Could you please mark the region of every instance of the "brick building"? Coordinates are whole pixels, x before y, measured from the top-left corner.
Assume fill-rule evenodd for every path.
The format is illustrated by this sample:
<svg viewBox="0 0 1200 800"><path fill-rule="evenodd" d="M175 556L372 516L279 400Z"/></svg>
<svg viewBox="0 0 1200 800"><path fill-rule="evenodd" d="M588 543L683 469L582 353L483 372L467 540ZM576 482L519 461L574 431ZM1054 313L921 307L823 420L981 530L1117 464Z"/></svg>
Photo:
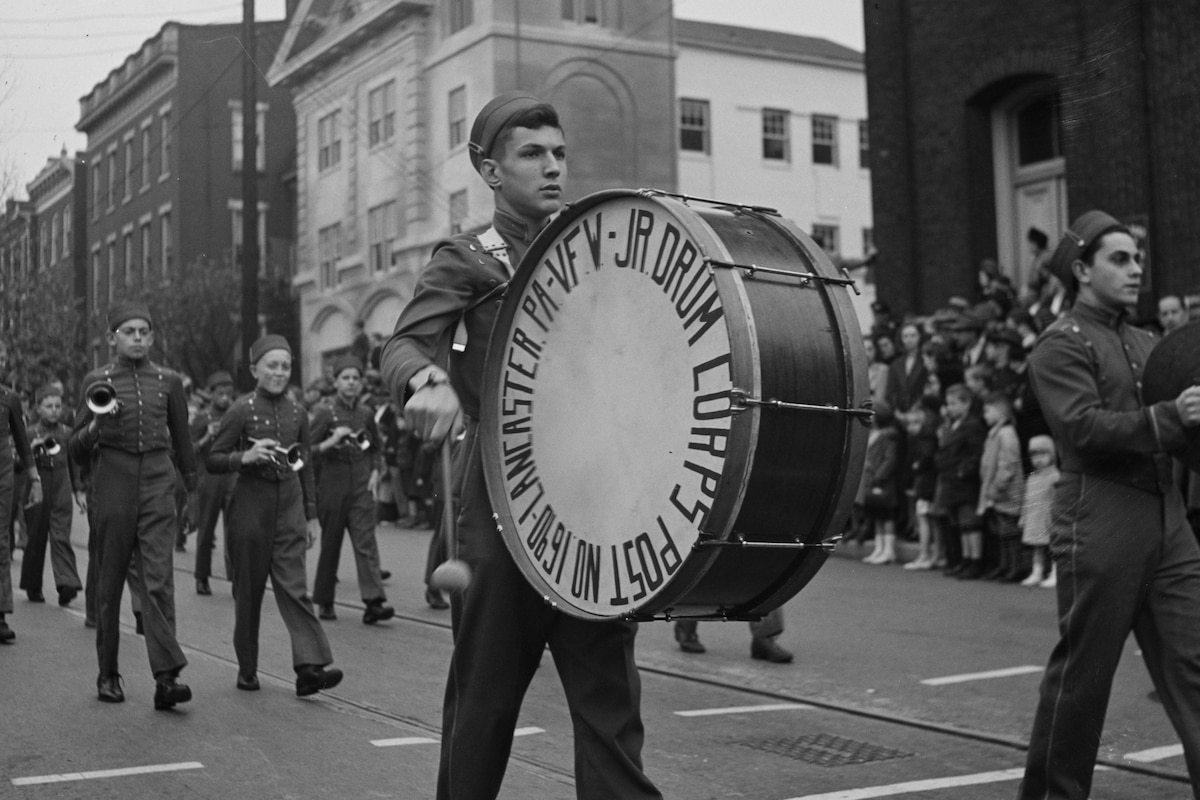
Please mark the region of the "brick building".
<svg viewBox="0 0 1200 800"><path fill-rule="evenodd" d="M38 270L59 269L69 273L74 297L79 299L81 308L86 301L87 279L86 232L77 228L79 221L86 219L87 202L86 183L87 171L83 152L70 156L64 147L60 155L49 159L43 168L26 186L33 216L33 240L36 266Z"/></svg>
<svg viewBox="0 0 1200 800"><path fill-rule="evenodd" d="M107 360L106 347L98 321L111 300L152 281L167 282L179 269L235 269L241 234L242 130L240 25L187 25L169 22L80 100L79 130L87 135L88 197L85 218L75 220L76 231L86 230L90 364ZM262 274L289 277L293 255L295 220L294 191L295 119L288 93L271 90L260 75L257 92L259 232ZM277 21L258 23L257 61L266 64L273 57L287 23Z"/></svg>
<svg viewBox="0 0 1200 800"><path fill-rule="evenodd" d="M1200 205L1200 158L1191 133L1200 125L1200 101L1195 88L1200 79L1200 4L1193 0L1064 0L1051 4L1038 0L896 0L886 3L864 2L875 238L881 255L877 288L901 311L929 312L953 295L972 296L980 260L997 257L1002 270L1020 284L1028 279L1030 256L1024 240L1030 226L1046 231L1053 243L1077 213L1098 206L1146 231L1149 269L1141 311L1147 313L1158 295L1190 291L1200 283L1200 230L1193 218Z"/></svg>

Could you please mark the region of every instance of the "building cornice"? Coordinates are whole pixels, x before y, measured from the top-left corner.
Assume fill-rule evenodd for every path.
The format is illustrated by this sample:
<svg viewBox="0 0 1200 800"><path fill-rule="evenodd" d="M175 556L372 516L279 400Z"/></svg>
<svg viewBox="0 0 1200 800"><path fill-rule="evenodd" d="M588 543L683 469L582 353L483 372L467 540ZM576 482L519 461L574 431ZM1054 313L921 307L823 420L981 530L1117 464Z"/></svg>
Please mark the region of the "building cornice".
<svg viewBox="0 0 1200 800"><path fill-rule="evenodd" d="M177 66L179 53L179 24L167 21L156 35L145 42L138 51L127 57L120 67L115 69L89 93L80 99L80 118L76 125L78 131L88 133L93 129L107 116L120 106L124 100L141 87L153 81L161 72L174 70Z"/></svg>

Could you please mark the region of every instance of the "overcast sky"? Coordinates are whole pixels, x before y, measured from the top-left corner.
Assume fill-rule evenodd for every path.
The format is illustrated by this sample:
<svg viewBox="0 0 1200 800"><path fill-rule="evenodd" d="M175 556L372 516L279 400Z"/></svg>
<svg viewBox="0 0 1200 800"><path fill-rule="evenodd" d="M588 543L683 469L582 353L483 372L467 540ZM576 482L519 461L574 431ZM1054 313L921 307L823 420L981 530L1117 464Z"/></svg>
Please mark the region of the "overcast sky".
<svg viewBox="0 0 1200 800"><path fill-rule="evenodd" d="M73 129L79 117L78 100L169 20L195 24L240 21L242 2L238 0L0 0L0 175L14 168L19 179L19 195L24 196L24 185L41 169L48 157L57 155L65 144L69 153L85 147L87 139ZM676 17L742 25L823 37L859 50L864 49L861 0L674 0ZM256 0L256 17L262 20L281 19L285 0ZM554 0L523 0L527 2L558 2Z"/></svg>

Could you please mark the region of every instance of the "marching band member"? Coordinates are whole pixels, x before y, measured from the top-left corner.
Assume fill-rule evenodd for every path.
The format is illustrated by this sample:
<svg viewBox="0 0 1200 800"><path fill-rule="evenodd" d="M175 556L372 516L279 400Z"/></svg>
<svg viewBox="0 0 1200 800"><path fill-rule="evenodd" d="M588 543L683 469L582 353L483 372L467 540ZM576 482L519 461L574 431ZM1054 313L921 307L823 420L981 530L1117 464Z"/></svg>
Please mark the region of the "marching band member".
<svg viewBox="0 0 1200 800"><path fill-rule="evenodd" d="M206 386L210 396L209 408L199 413L193 425L200 433L196 443L202 460L198 489L197 537L194 575L197 595L212 595L209 583L217 519L220 514L227 529L229 522L229 508L236 478L233 473L217 474L205 469L206 459L221 421L234 400L234 386L232 376L227 371L218 371L209 376ZM228 539L226 535L226 552L228 552Z"/></svg>
<svg viewBox="0 0 1200 800"><path fill-rule="evenodd" d="M0 384L0 643L8 644L15 640L15 635L4 617L13 612L13 594L11 576L12 521L16 502L13 450L33 479L30 495L31 502L40 502L42 493L40 479L35 468L26 430L19 395ZM0 341L0 378L6 372L8 358L7 345Z"/></svg>
<svg viewBox="0 0 1200 800"><path fill-rule="evenodd" d="M336 686L344 676L339 669L325 669L333 661L330 647L307 592L306 550L312 546L318 527L307 412L286 394L292 367L292 350L284 337L273 334L258 339L250 348L250 370L257 383L252 393L239 399L223 417L206 459L206 468L214 474L238 473L228 518L226 544L230 555L235 611L234 645L239 666L236 688L253 692L261 687L257 677L259 630L262 600L269 575L279 610L290 635L297 696L306 696Z"/></svg>

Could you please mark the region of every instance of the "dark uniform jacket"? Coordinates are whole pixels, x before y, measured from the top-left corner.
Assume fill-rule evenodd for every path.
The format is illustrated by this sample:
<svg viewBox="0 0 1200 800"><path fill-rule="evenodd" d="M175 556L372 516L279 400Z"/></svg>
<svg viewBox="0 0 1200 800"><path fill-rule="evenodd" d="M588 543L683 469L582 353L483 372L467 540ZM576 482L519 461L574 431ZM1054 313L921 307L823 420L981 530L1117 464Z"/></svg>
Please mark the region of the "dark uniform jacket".
<svg viewBox="0 0 1200 800"><path fill-rule="evenodd" d="M21 464L27 469L32 468L34 464L26 429L21 401L18 395L0 385L0 463L12 462L14 448Z"/></svg>
<svg viewBox="0 0 1200 800"><path fill-rule="evenodd" d="M337 426L345 426L356 432L366 431L371 445L365 452L357 443L354 436L348 436L338 445L318 454L318 458L323 462L337 462L350 465L353 483L357 485L359 477L364 487L371 471L381 469L381 454L382 450L373 412L370 406L360 401L351 405L336 395L330 404L317 407L313 421L311 437L314 444L321 444Z"/></svg>
<svg viewBox="0 0 1200 800"><path fill-rule="evenodd" d="M42 446L34 450L34 459L43 482L43 496L48 499L60 492L64 484L71 491L81 490L83 485L74 459L69 456L69 442L71 431L62 422L51 425L46 425L38 422L31 432L33 440L50 435L61 447L57 455L49 455ZM67 497L69 502L70 495L68 491Z"/></svg>
<svg viewBox="0 0 1200 800"><path fill-rule="evenodd" d="M76 414L74 432L71 439L72 456L80 463L89 461L96 446L119 449L136 455L159 451L173 452L176 465L188 490L195 490L197 483L197 464L188 428L188 408L182 380L178 374L146 359L136 361L120 357L115 361L88 374L82 382L84 397L92 384L107 380L113 385L121 405L108 419L102 420L96 433L88 432L88 426L94 415L83 400Z"/></svg>
<svg viewBox="0 0 1200 800"><path fill-rule="evenodd" d="M233 472L254 476L271 481L286 481L298 476L303 494L305 518L309 520L317 518L316 493L313 472L307 411L284 393L275 395L257 387L252 393L237 400L225 414L206 458L206 468L213 473ZM274 439L285 449L298 442L305 465L298 473L285 469L279 469L266 462L246 465L242 463L243 451L251 448L253 439Z"/></svg>
<svg viewBox="0 0 1200 800"><path fill-rule="evenodd" d="M1173 399L1146 406L1141 401L1141 385L1144 366L1157 338L1150 332L1130 325L1126 314L1080 302L1067 314L1042 333L1031 355L1029 371L1032 385L1059 448L1062 472L1082 473L1157 493L1171 482L1170 458L1163 452L1185 444L1184 428Z"/></svg>

